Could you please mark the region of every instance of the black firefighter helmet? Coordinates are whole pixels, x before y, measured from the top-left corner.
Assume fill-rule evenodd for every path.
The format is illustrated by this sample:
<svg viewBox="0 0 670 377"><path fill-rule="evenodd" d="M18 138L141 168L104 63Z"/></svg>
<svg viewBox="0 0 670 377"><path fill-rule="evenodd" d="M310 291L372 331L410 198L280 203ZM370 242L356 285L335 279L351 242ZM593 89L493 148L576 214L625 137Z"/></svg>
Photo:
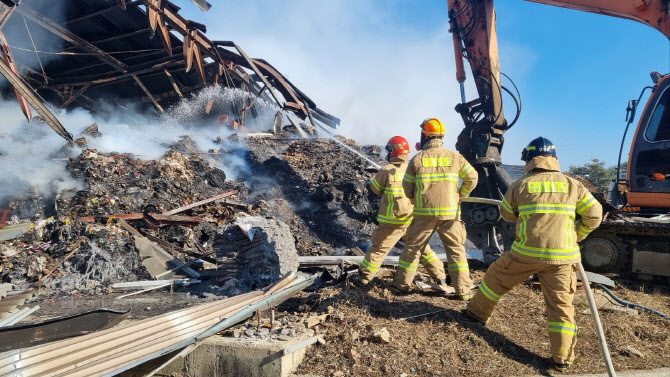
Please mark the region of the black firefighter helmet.
<svg viewBox="0 0 670 377"><path fill-rule="evenodd" d="M556 153L555 146L551 141L543 137L538 137L530 142L522 151L521 160L527 163L535 157L540 156L552 156L557 157Z"/></svg>

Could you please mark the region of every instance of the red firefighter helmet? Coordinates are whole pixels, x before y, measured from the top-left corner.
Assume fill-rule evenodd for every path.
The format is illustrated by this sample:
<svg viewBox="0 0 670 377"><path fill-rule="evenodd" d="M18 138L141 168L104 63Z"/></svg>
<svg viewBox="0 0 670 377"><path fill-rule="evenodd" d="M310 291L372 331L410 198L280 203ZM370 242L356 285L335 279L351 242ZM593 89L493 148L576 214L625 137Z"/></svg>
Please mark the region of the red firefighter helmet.
<svg viewBox="0 0 670 377"><path fill-rule="evenodd" d="M400 136L395 136L390 138L385 148L388 153L392 157L398 156L410 153L410 149L409 144L406 139Z"/></svg>

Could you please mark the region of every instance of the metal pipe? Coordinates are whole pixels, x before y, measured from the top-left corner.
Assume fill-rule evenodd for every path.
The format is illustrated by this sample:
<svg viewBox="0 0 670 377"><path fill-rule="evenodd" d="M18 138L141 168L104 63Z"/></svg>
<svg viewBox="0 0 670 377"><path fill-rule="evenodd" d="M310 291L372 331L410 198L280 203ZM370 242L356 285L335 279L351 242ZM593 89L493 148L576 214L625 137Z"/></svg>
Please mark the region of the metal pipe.
<svg viewBox="0 0 670 377"><path fill-rule="evenodd" d="M461 197L460 200L462 202L478 203L494 205L501 205L503 201L499 200L487 198L471 197Z"/></svg>
<svg viewBox="0 0 670 377"><path fill-rule="evenodd" d="M461 100L464 105L466 102L465 90L464 86L464 82L462 81L458 83L460 84L461 97Z"/></svg>
<svg viewBox="0 0 670 377"><path fill-rule="evenodd" d="M605 337L602 325L598 312L596 303L587 278L586 273L580 260L578 264L579 272L588 301L594 320L597 334L607 369L609 377L616 377L616 373L614 369L610 354Z"/></svg>

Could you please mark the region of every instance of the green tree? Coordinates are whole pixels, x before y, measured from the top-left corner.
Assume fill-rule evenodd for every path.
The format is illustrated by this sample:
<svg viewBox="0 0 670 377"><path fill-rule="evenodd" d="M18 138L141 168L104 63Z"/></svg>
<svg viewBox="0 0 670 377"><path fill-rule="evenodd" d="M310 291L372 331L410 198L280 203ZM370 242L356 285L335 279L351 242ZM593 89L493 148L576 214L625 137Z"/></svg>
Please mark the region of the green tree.
<svg viewBox="0 0 670 377"><path fill-rule="evenodd" d="M616 175L616 166L608 168L605 167L606 163L594 157L591 162L580 166L570 165L568 172L580 176L593 184L598 192L604 191L612 180Z"/></svg>

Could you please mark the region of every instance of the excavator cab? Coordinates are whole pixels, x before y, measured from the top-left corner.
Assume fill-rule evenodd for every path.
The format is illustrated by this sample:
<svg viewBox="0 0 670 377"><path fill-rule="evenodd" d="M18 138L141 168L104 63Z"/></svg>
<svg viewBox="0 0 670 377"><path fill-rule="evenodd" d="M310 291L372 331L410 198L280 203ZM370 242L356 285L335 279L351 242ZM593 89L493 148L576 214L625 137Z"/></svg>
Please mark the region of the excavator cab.
<svg viewBox="0 0 670 377"><path fill-rule="evenodd" d="M652 208L670 208L670 75L666 75L659 78L639 122L630 150L627 179L628 189L626 196L627 201L630 206Z"/></svg>

